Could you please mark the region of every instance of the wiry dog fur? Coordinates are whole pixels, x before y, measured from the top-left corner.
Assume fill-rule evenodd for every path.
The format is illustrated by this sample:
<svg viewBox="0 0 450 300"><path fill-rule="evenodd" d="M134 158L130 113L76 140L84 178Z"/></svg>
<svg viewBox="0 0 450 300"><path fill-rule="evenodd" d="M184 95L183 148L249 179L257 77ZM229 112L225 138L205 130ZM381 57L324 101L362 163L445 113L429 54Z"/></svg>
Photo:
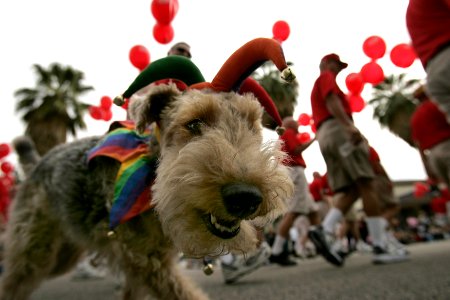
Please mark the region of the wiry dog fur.
<svg viewBox="0 0 450 300"><path fill-rule="evenodd" d="M142 299L149 294L161 299L208 299L206 295L178 270L176 253L182 252L189 256L219 255L231 251L248 252L254 249L257 241L254 226L268 223L284 211L284 202L292 193L292 185L286 169L281 163L284 156L278 144L263 145L261 120L262 108L251 94L222 93L192 90L181 93L172 84L144 88L133 96L129 113L141 132L153 122L158 122L161 132L160 144L151 146L161 148L156 180L152 188L152 197L156 207L118 226L114 238L108 237L108 219L119 163L109 158L100 158L87 165L86 154L102 137L85 138L56 148L44 156L21 185L13 204L7 231L5 255L5 270L2 276L0 300L27 299L44 279L65 273L74 266L82 253L87 250L94 251L106 257L110 265L125 275L124 299ZM220 225L213 226L210 220L215 218Z"/></svg>

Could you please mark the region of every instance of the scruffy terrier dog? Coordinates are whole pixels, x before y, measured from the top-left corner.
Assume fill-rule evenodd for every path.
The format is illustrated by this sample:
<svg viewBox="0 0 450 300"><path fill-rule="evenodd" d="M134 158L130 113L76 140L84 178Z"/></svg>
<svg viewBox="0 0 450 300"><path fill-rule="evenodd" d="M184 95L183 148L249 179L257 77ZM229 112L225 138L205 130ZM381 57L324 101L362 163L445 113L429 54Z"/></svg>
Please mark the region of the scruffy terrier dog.
<svg viewBox="0 0 450 300"><path fill-rule="evenodd" d="M175 84L149 85L134 94L129 108L130 116L140 134L152 124L158 123L159 138L149 140L146 158L157 156L156 173L151 186L151 208L111 228L110 216L117 190L117 178L121 170L121 162L102 155L88 161L91 151L102 141L104 137L91 137L56 147L40 160L21 185L14 201L7 230L4 272L1 279L0 300L25 300L45 279L57 276L71 270L85 251L93 251L107 259L108 265L122 273L125 278L123 299L143 299L149 295L162 299L208 299L206 294L178 270L177 257L179 252L192 257L219 255L229 251L245 253L254 250L257 242L255 227L269 222L283 212L285 201L292 193L292 184L282 162L284 155L277 143L263 144L261 119L262 107L252 93L220 92L209 89L188 89L182 92Z"/></svg>

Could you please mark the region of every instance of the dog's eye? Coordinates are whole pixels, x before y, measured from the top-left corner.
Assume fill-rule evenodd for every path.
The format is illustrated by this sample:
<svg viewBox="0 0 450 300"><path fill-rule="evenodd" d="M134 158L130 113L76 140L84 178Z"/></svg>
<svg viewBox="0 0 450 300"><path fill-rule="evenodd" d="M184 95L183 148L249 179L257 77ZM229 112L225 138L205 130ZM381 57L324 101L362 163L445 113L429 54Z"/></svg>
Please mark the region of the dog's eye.
<svg viewBox="0 0 450 300"><path fill-rule="evenodd" d="M201 135L202 131L201 130L204 123L201 119L195 119L189 122L185 125L186 127L192 134L197 135Z"/></svg>

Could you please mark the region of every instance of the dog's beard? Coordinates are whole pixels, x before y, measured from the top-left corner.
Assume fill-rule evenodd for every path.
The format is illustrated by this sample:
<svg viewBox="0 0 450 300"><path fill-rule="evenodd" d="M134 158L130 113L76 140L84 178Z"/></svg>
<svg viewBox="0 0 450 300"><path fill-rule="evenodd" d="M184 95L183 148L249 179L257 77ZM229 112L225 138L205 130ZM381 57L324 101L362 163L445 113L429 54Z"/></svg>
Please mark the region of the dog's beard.
<svg viewBox="0 0 450 300"><path fill-rule="evenodd" d="M223 239L211 233L207 228L206 224L200 219L194 216L188 217L186 211L176 214L160 215L163 230L166 235L172 238L173 243L176 248L185 255L190 257L219 256L229 252L238 253L247 253L253 251L256 247L257 241L256 232L253 226L247 221L241 221L239 233L234 237L230 239Z"/></svg>
<svg viewBox="0 0 450 300"><path fill-rule="evenodd" d="M165 234L172 239L175 246L186 255L198 257L205 256L214 256L229 252L242 252L247 253L255 248L257 241L255 229L250 220L240 221L241 225L238 234L225 239L211 232L205 222L205 215L213 215L226 221L232 221L234 217L226 211L220 191L222 186L230 182L239 181L250 182L259 188L263 194L263 202L255 213L248 217L259 224L268 222L274 219L284 211L284 200L292 194L293 187L286 168L281 165L283 154L279 149L279 144L273 144L262 147L252 143L236 148L226 141L215 136L209 136L190 143L179 149L165 149L158 170L158 175L152 190L153 198Z"/></svg>

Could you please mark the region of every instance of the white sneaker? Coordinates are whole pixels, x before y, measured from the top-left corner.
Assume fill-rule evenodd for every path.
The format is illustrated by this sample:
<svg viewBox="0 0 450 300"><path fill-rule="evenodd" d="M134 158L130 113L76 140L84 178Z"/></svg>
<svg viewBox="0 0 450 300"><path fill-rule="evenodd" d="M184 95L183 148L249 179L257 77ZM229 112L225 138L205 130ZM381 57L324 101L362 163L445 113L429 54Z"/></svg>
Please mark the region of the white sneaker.
<svg viewBox="0 0 450 300"><path fill-rule="evenodd" d="M221 262L221 267L223 276L225 283L229 284L235 282L241 277L252 272L267 263L269 258L271 254L271 250L270 246L266 243L262 243L259 249L252 255L248 257L241 255L234 255L232 263L228 264Z"/></svg>
<svg viewBox="0 0 450 300"><path fill-rule="evenodd" d="M406 247L406 246L396 239L392 232L388 232L387 235L387 245L392 251L396 251L400 253L407 254L409 254L409 252Z"/></svg>
<svg viewBox="0 0 450 300"><path fill-rule="evenodd" d="M106 274L105 273L101 268L97 268L91 265L89 261L85 260L78 264L71 278L73 280L84 280L97 279L101 279L105 278Z"/></svg>
<svg viewBox="0 0 450 300"><path fill-rule="evenodd" d="M336 266L342 266L344 263L344 258L338 254L332 246L335 244L335 239L333 235L325 232L321 226L312 226L308 232L308 236L315 246L317 253L321 254L328 262Z"/></svg>
<svg viewBox="0 0 450 300"><path fill-rule="evenodd" d="M410 258L408 254L393 250L388 247L384 248L382 248L379 246L374 246L373 249L373 258L372 262L375 264L385 264L401 262L408 260Z"/></svg>
<svg viewBox="0 0 450 300"><path fill-rule="evenodd" d="M343 239L335 239L333 243L331 245L331 249L337 253L345 253L349 252L348 242L346 238L341 238Z"/></svg>
<svg viewBox="0 0 450 300"><path fill-rule="evenodd" d="M362 253L372 253L373 251L373 247L362 240L358 240L355 247L357 251L358 251Z"/></svg>

